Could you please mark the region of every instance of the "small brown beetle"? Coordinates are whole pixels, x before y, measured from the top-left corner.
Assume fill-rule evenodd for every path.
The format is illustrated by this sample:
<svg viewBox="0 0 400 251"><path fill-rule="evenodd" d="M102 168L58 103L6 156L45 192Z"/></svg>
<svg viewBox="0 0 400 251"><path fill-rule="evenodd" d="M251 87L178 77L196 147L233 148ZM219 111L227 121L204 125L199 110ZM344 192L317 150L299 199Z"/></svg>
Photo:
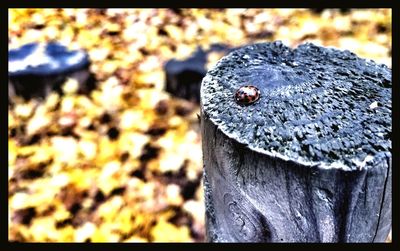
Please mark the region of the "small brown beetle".
<svg viewBox="0 0 400 251"><path fill-rule="evenodd" d="M250 85L246 85L241 87L236 91L235 95L235 99L237 103L244 104L250 104L256 102L260 97L260 91L257 87Z"/></svg>

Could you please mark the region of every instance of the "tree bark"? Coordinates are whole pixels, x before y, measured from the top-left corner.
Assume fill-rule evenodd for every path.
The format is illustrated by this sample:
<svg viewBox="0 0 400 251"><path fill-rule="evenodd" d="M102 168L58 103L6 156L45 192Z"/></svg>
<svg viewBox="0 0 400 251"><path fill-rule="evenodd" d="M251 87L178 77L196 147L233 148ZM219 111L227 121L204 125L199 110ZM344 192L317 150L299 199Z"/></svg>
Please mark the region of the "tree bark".
<svg viewBox="0 0 400 251"><path fill-rule="evenodd" d="M347 51L340 51L307 44L292 50L278 42L247 46L224 57L203 79L201 90L201 120L203 152L207 239L211 242L384 242L391 229L392 164L391 145L391 70L385 66L361 59ZM248 105L237 104L234 98L236 90L242 85L254 85L261 91L260 100Z"/></svg>

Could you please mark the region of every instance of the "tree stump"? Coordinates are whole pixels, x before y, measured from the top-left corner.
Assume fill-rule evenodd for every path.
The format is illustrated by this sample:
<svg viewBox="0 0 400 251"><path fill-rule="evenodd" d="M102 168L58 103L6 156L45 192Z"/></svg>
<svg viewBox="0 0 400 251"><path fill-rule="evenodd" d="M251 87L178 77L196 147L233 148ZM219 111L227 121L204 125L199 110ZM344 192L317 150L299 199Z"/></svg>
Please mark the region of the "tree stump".
<svg viewBox="0 0 400 251"><path fill-rule="evenodd" d="M165 90L175 96L181 98L191 101L197 104L200 102L200 86L202 80L206 74L207 55L212 52L222 52L226 53L235 49L223 44L211 44L209 50L204 50L200 46L188 59L183 60L172 59L165 63L164 69L166 76Z"/></svg>
<svg viewBox="0 0 400 251"><path fill-rule="evenodd" d="M237 50L224 57L206 74L201 87L201 118L206 215L207 240L211 242L384 242L391 228L392 165L391 144L391 69L384 65L378 65L370 60L361 59L351 52L316 46L312 44L304 44L293 50L278 42L255 44ZM249 85L259 89L259 99L251 103L249 98L241 103L237 102L237 89ZM249 96L255 96L254 92L248 91Z"/></svg>
<svg viewBox="0 0 400 251"><path fill-rule="evenodd" d="M9 82L8 86L9 90L9 101L16 96L20 96L27 100L33 98L44 98L53 90L61 93L62 86L69 77L77 80L79 84L79 93L88 93L95 88L95 79L93 74L89 70L90 62L88 54L82 50L70 51L64 46L55 42L51 42L45 44L33 43L27 44L17 49L9 50L9 60L8 64L9 68Z"/></svg>

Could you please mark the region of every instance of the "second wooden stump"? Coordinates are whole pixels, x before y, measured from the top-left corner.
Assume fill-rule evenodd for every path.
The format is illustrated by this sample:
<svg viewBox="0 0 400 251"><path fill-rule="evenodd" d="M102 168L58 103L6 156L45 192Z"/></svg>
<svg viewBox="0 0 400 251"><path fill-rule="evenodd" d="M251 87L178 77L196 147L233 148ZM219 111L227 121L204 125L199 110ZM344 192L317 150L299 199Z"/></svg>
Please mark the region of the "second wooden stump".
<svg viewBox="0 0 400 251"><path fill-rule="evenodd" d="M279 42L256 44L234 51L219 61L215 67L208 72L201 85L201 119L203 150L207 238L212 242L384 242L391 228L391 182L392 178L391 131L391 68L360 58L348 51L342 51L306 44L292 50ZM249 99L237 90L244 86L252 86L248 88ZM257 98L257 93L250 88L258 88L260 98L253 103L250 97Z"/></svg>

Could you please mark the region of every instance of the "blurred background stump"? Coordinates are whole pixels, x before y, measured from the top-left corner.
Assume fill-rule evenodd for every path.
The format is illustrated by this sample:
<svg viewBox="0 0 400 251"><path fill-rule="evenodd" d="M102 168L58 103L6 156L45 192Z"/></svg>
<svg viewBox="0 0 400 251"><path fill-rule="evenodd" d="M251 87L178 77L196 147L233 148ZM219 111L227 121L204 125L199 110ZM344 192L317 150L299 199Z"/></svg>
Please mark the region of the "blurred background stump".
<svg viewBox="0 0 400 251"><path fill-rule="evenodd" d="M392 168L391 159L391 69L382 64L378 65L372 61L362 59L350 52L304 44L293 50L279 42L248 45L223 57L207 74L202 83L201 92L201 119L205 190L207 239L211 242L384 242L391 228L391 190ZM256 99L255 103L244 99L237 103L244 94L236 93L240 87L249 85L259 90L259 97L248 89L248 94Z"/></svg>
<svg viewBox="0 0 400 251"><path fill-rule="evenodd" d="M52 91L62 92L62 86L68 78L75 79L79 84L78 91L81 93L87 93L95 88L95 82L94 75L90 73L89 69L90 63L87 53L82 50L70 51L62 45L54 42L44 44L34 43L27 44L17 49L9 50L9 102L16 96L20 96L27 100L34 98L44 98Z"/></svg>
<svg viewBox="0 0 400 251"><path fill-rule="evenodd" d="M212 52L220 52L227 53L233 50L228 45L220 44L212 44L208 50L198 47L196 51L188 58L183 60L172 59L165 63L164 69L166 76L165 90L174 96L188 100L198 104L200 101L200 89L201 81L206 74L207 55Z"/></svg>

